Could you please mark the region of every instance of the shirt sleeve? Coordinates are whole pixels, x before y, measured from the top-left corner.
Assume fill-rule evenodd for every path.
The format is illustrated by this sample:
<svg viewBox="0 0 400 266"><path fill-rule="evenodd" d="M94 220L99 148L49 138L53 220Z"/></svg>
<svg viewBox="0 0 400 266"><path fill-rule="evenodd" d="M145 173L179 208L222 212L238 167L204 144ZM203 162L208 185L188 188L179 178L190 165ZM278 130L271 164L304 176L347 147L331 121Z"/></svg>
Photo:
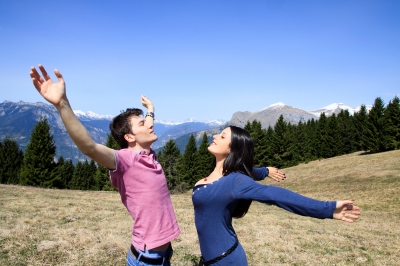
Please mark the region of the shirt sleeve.
<svg viewBox="0 0 400 266"><path fill-rule="evenodd" d="M253 174L252 172L254 180L260 181L265 179L265 177L267 177L269 173L268 169L265 167L262 167L258 168L253 168Z"/></svg>
<svg viewBox="0 0 400 266"><path fill-rule="evenodd" d="M268 186L257 183L250 178L242 174L237 173L234 178L233 187L233 197L236 199L243 199L252 200L275 205L288 211L299 215L312 217L322 219L329 218L333 218L333 213L336 207L336 201L331 201L327 202L317 200L303 196L287 189L273 186Z"/></svg>
<svg viewBox="0 0 400 266"><path fill-rule="evenodd" d="M130 166L133 159L134 154L128 150L127 149L123 149L121 150L114 150L116 163L115 161L116 169L114 170L109 170L110 178L110 180L113 186L117 188L119 187L119 179L121 179L123 175L127 170Z"/></svg>

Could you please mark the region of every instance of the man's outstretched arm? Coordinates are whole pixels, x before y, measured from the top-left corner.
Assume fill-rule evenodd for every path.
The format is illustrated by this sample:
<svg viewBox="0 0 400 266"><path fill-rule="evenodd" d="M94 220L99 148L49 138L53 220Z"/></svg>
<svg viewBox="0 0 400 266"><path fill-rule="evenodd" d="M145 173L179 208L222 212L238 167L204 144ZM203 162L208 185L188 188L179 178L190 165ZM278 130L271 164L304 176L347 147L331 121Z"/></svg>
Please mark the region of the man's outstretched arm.
<svg viewBox="0 0 400 266"><path fill-rule="evenodd" d="M58 80L57 84L53 82L43 66L39 65L42 77L34 67L31 68L30 76L35 87L45 100L54 105L60 115L66 129L70 136L81 152L91 158L99 164L109 169L115 169L115 155L113 150L103 145L95 143L79 120L76 117L69 103L66 93L66 86L63 78L61 74L58 70L53 70Z"/></svg>

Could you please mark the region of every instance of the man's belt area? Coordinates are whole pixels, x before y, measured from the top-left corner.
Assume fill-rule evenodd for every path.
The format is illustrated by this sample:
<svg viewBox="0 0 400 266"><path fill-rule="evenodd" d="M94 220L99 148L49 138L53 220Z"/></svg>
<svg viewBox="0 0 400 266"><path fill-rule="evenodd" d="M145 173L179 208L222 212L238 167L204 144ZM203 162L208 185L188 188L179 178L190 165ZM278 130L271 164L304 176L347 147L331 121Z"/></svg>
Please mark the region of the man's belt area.
<svg viewBox="0 0 400 266"><path fill-rule="evenodd" d="M149 258L142 255L139 260L145 263L153 265L160 265L164 263L162 262L168 261L172 258L171 257L172 252L171 251L167 253L165 257L161 258ZM133 255L137 258L139 257L139 253L138 252L132 244L131 246L131 251ZM170 250L170 247L169 248Z"/></svg>

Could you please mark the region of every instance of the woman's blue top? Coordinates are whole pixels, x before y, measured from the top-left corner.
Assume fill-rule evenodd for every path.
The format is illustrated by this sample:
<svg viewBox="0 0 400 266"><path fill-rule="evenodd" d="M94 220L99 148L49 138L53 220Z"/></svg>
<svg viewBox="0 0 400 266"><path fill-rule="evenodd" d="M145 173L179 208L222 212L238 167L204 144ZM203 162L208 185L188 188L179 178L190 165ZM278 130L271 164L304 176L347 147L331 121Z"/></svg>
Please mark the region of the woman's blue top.
<svg viewBox="0 0 400 266"><path fill-rule="evenodd" d="M230 248L235 242L236 238L236 234L232 225L232 214L238 202L242 199L259 201L264 203L273 204L286 210L300 215L323 219L326 218L332 218L336 205L336 201L328 202L316 200L306 197L283 188L272 186L263 185L256 182L248 176L240 173L232 173L209 184L196 185L193 189L192 199L194 207L195 222L201 251L204 260L210 260L218 256ZM268 174L268 170L264 167L260 168L254 168L253 173L254 180L263 180Z"/></svg>

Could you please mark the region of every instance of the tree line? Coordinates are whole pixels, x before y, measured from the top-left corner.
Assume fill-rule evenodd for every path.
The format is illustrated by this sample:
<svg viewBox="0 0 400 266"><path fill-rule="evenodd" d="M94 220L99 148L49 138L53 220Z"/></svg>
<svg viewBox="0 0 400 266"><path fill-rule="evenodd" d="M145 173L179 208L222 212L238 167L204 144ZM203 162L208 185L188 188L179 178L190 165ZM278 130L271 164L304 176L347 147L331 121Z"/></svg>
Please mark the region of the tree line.
<svg viewBox="0 0 400 266"><path fill-rule="evenodd" d="M328 158L351 153L358 151L365 151L371 153L381 152L400 148L400 108L399 99L397 96L385 106L381 98L377 98L369 113L365 105L361 106L360 110L352 115L347 110L343 110L338 114L333 114L328 117L323 112L317 120L312 119L306 122L299 122L296 126L285 122L282 115L279 118L274 127L269 126L267 129L262 129L260 122L255 121L247 123L244 128L250 133L255 143L255 165L269 165L281 168L293 166L301 163L324 158Z"/></svg>
<svg viewBox="0 0 400 266"><path fill-rule="evenodd" d="M244 128L251 134L255 145L255 166L274 166L280 168L290 167L301 163L324 158L328 158L360 151L376 153L400 148L400 104L399 99L396 95L386 106L381 98L377 97L369 113L363 104L360 110L352 115L346 110L328 117L322 112L318 120L312 119L306 122L300 122L296 125L285 122L282 114L275 125L263 130L260 122L255 120L246 124ZM24 153L19 147L16 141L7 137L0 143L0 183L9 184L16 184L49 188L89 190L114 190L110 183L108 170L91 160L80 161L75 165L61 156L55 161L56 149L49 125L46 118L42 118L35 126L31 134L29 143ZM213 168L213 156L208 152L209 138L205 132L198 148L193 134L190 138L182 155L175 141L171 138L157 154L158 159L164 170L169 188L173 192L183 192L191 187L201 178L208 176ZM105 146L115 149L119 149L118 143L109 134Z"/></svg>
<svg viewBox="0 0 400 266"><path fill-rule="evenodd" d="M71 189L84 190L114 190L109 181L108 170L103 167L99 166L92 160L79 161L75 166L71 159L65 159L62 155L55 161L56 151L56 147L54 143L53 137L50 132L50 125L45 117L40 119L33 129L27 146L25 152L22 151L15 140L7 137L0 143L0 183L9 184L16 184L28 186L34 186L46 188ZM119 149L119 145L110 136L105 144L110 148Z"/></svg>

